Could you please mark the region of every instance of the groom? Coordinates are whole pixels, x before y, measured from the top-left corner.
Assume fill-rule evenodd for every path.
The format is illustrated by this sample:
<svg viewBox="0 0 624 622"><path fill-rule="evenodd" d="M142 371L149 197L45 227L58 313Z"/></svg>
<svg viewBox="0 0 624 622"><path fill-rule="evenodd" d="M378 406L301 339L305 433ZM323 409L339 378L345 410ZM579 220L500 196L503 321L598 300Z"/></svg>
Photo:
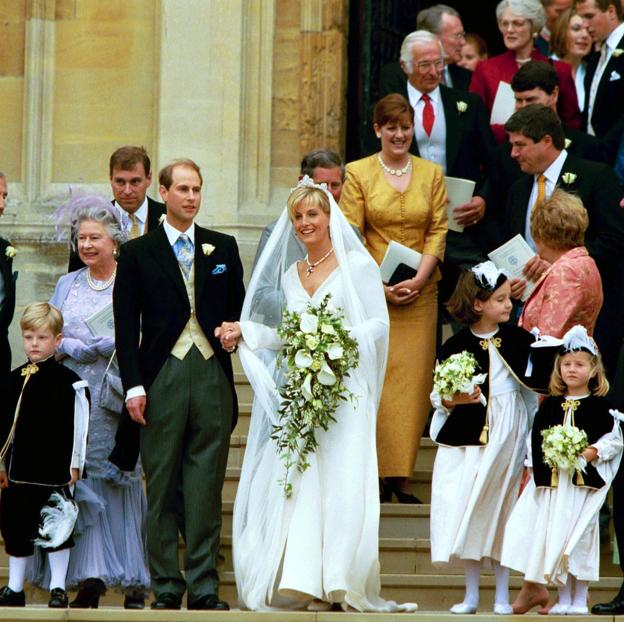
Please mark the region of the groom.
<svg viewBox="0 0 624 622"><path fill-rule="evenodd" d="M117 354L129 418L121 421L111 461L124 470L135 466L138 439L147 483L147 537L152 586L157 599L151 604L153 609L179 609L186 589L188 609L230 609L227 603L218 599L218 577L216 569L221 521L221 495L231 431L235 423L237 408L230 357L214 336L214 330L225 320L238 320L244 296L241 264L235 238L199 227L194 222L201 203L202 175L194 161L181 158L164 167L159 174L159 192L166 205L166 219L157 230L121 246L113 297ZM178 526L185 535L186 543L183 578L178 565Z"/></svg>

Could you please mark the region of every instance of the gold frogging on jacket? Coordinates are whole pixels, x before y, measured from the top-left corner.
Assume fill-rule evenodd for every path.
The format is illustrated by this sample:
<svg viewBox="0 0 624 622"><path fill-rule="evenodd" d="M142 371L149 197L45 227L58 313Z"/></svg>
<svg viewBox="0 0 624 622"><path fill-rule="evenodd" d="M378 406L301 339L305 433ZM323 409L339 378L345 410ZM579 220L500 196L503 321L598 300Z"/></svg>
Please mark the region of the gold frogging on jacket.
<svg viewBox="0 0 624 622"><path fill-rule="evenodd" d="M564 412L564 419L569 410L570 412L570 424L575 427L574 414L580 404L580 400L567 399L561 405ZM558 487L558 469L555 467L551 467L551 487ZM577 480L576 481L578 486L584 486L585 482L580 469L576 469Z"/></svg>
<svg viewBox="0 0 624 622"><path fill-rule="evenodd" d="M479 341L480 346L483 350L487 350L490 343L497 349L501 347L502 341L500 337L494 337L492 338L486 338ZM479 437L479 441L482 445L486 445L488 442L489 428L487 414L487 409L486 412L486 419L482 430Z"/></svg>
<svg viewBox="0 0 624 622"><path fill-rule="evenodd" d="M18 401L16 406L13 423L6 441L0 452L0 462L4 459L7 451L13 440L17 422L19 417L23 392L31 376L39 371L39 367L34 363L30 363L22 369L21 374L24 380Z"/></svg>

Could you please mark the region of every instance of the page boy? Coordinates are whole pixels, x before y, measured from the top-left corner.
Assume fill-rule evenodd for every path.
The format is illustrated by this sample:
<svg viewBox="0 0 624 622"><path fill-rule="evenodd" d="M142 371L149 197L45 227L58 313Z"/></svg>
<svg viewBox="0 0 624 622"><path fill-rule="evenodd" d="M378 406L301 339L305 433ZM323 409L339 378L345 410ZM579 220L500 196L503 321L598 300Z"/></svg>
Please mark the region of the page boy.
<svg viewBox="0 0 624 622"><path fill-rule="evenodd" d="M63 319L61 313L49 303L36 302L27 306L20 321L24 349L29 361L11 372L8 389L0 404L0 489L0 529L9 559L9 584L0 590L0 606L20 607L25 605L24 580L27 562L32 555L42 519L42 508L53 505L50 499L54 492L71 499L70 487L80 476L84 464L89 411L86 384L72 371L59 364L53 356L61 337ZM59 523L68 530L61 542L47 541L47 549L51 571L49 607L67 607L68 600L65 588L65 580L69 559L69 550L73 543L71 533L75 518Z"/></svg>

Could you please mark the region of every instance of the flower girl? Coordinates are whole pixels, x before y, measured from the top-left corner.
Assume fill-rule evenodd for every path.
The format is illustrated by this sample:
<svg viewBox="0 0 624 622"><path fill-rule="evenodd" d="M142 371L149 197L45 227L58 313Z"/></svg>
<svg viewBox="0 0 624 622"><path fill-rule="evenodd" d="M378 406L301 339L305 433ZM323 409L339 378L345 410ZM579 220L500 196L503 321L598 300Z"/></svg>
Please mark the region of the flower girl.
<svg viewBox="0 0 624 622"><path fill-rule="evenodd" d="M588 613L587 596L589 582L599 579L599 512L619 465L622 451L622 436L616 411L611 411L605 396L609 388L597 346L584 327L577 324L564 335L560 353L556 359L550 385L550 394L540 406L528 441L528 463L532 468L532 476L514 509L506 528L503 550L502 564L524 573L526 582L517 600L531 602L545 589L541 586L551 582L559 588L558 602L550 609L549 614L583 615Z"/></svg>
<svg viewBox="0 0 624 622"><path fill-rule="evenodd" d="M430 397L435 410L431 426L431 437L439 445L433 470L431 512L431 551L433 564L463 563L466 583L464 602L453 605L450 612L458 614L476 613L479 602L479 580L482 563L493 566L496 582L494 609L495 614L512 614L508 591L509 571L499 563L505 526L518 495L525 452L525 441L537 403L537 397L528 387L529 357L534 336L523 329L507 324L511 312L510 285L505 274L491 262L483 262L461 276L446 307L455 318L469 326L453 336L443 345L440 360L444 361L454 353L471 353L487 379L481 387L473 387L471 393L457 392L445 400L437 383Z"/></svg>

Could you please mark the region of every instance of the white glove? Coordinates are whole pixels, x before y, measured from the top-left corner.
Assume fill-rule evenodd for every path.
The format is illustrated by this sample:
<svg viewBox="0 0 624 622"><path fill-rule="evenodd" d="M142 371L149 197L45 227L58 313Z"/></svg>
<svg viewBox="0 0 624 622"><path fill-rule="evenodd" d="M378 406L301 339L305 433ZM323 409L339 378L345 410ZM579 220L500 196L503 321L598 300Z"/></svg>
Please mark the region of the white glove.
<svg viewBox="0 0 624 622"><path fill-rule="evenodd" d="M66 355L80 363L87 363L97 361L98 352L95 343L87 344L81 340L76 338L63 338L57 350L60 353Z"/></svg>

